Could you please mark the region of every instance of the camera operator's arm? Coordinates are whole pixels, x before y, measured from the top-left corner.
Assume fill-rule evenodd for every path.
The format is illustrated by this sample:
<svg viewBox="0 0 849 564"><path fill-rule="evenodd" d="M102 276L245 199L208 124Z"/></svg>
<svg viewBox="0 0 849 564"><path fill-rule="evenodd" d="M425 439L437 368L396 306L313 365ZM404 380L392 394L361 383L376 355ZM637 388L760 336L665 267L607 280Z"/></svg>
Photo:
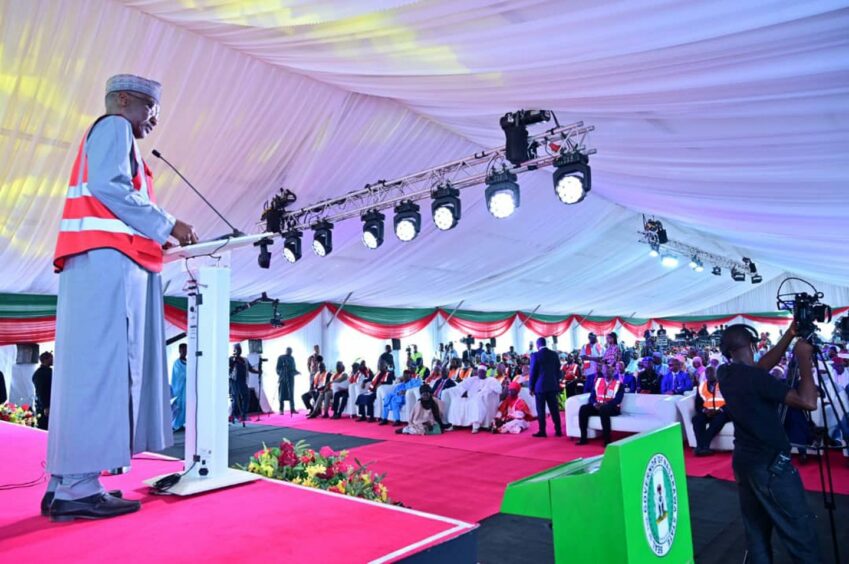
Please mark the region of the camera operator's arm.
<svg viewBox="0 0 849 564"><path fill-rule="evenodd" d="M766 352L757 363L758 367L768 371L777 365L784 355L792 340L796 335L796 324L794 320L775 347Z"/></svg>
<svg viewBox="0 0 849 564"><path fill-rule="evenodd" d="M798 365L800 373L800 377L798 390L790 389L787 394L783 402L788 406L809 411L816 410L817 390L813 379L812 370L812 357L813 347L806 340L800 340L795 345L794 352Z"/></svg>

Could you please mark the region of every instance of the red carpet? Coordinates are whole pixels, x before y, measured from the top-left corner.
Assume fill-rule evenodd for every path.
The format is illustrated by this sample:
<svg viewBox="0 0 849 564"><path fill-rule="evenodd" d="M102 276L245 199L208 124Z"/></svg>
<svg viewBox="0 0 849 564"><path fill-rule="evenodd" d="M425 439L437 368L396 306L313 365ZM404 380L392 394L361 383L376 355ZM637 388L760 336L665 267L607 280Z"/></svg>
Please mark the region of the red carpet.
<svg viewBox="0 0 849 564"><path fill-rule="evenodd" d="M34 557L47 561L101 562L106 561L147 562L160 560L207 561L261 560L271 562L350 562L389 561L465 532L469 527L453 521L284 484L263 481L186 498L149 496L140 481L151 476L181 469L179 462L146 457L134 460L131 474L104 478L104 487L123 489L127 498L143 500L141 512L105 521L82 521L55 525L37 513L45 485L0 491L0 545L6 561L25 561ZM46 450L46 434L15 425L0 423L0 484L29 482L43 475L42 463Z"/></svg>
<svg viewBox="0 0 849 564"><path fill-rule="evenodd" d="M551 437L544 439L533 438L528 431L519 435L472 434L467 430L458 430L435 436L421 437L395 434L395 427L366 423L356 423L348 419L307 419L303 416L274 415L263 419L261 423L325 433L333 433L386 441L352 449L352 454L378 472L387 474L387 484L393 497L415 509L467 521L478 521L498 512L505 486L510 482L564 462L602 454L601 444L597 441L578 447L572 439ZM726 480L734 480L730 453L722 453L709 457L693 457L691 449L685 447L685 461L688 475L696 477L710 476ZM849 494L849 468L843 455L835 453L831 456L834 488L836 493ZM808 463L798 467L806 489L816 491L821 488L816 457L810 457Z"/></svg>

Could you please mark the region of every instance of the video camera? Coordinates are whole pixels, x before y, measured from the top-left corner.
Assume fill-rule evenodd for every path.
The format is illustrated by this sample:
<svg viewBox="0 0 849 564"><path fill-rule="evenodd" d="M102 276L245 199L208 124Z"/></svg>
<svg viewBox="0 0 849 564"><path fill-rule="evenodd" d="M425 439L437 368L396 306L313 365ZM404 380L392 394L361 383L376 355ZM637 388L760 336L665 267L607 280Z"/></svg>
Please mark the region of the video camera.
<svg viewBox="0 0 849 564"><path fill-rule="evenodd" d="M266 202L260 219L266 222L266 232L280 232L284 231L285 223L286 208L297 201L297 197L291 190L284 188L280 188L279 193L272 197L270 201Z"/></svg>
<svg viewBox="0 0 849 564"><path fill-rule="evenodd" d="M778 309L784 311L792 311L798 335L806 340L811 340L815 335L818 329L815 323L826 323L831 321L832 315L832 307L821 302L824 294L815 290L811 295L805 292L789 294L780 294L780 287L776 298Z"/></svg>
<svg viewBox="0 0 849 564"><path fill-rule="evenodd" d="M461 339L460 338L460 342L466 345L466 347L470 349L474 344L475 343L475 339L473 338L471 334L470 334L465 337Z"/></svg>

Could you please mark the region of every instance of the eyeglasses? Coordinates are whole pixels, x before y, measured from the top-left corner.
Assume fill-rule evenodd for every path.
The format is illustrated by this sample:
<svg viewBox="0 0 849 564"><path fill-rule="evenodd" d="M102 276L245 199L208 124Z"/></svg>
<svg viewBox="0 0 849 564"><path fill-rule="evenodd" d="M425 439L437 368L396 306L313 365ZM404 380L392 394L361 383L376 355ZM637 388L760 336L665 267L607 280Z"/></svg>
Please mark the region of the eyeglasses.
<svg viewBox="0 0 849 564"><path fill-rule="evenodd" d="M154 116L158 119L160 111L160 107L158 103L152 98L147 96L143 96L127 91L124 92L131 97L144 102L148 110L148 113Z"/></svg>

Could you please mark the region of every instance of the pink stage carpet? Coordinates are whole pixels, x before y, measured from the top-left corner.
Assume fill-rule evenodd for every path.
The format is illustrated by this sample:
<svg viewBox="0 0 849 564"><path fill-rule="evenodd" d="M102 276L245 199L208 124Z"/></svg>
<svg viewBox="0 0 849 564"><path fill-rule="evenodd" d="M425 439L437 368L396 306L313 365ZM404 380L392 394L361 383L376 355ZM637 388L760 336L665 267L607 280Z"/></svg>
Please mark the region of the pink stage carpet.
<svg viewBox="0 0 849 564"><path fill-rule="evenodd" d="M394 498L415 509L475 523L498 512L505 487L508 483L576 458L596 456L604 451L597 439L584 446L578 446L568 437L555 438L549 422L549 437L545 439L531 437L529 431L518 435L471 434L466 428L438 435L422 437L395 434L395 427L378 425L374 423L357 423L347 418L337 420L320 418L309 420L303 415L292 416L276 414L262 419L261 423L324 433L333 433L384 441L351 449L351 454L378 472L387 474L386 482ZM691 449L685 447L685 462L688 475L696 477L710 476L726 480L734 480L730 453L720 453L710 457L693 457ZM834 451L831 455L834 488L836 493L849 495L849 468L843 455ZM816 457L810 457L806 465L798 466L805 488L815 491L821 489ZM532 425L531 432L535 432L536 426Z"/></svg>
<svg viewBox="0 0 849 564"><path fill-rule="evenodd" d="M105 487L123 489L126 498L143 500L141 512L103 521L79 521L55 525L38 513L45 482L32 487L0 490L0 551L6 561L102 562L199 561L330 562L390 562L466 532L472 526L449 519L409 511L276 482L262 481L187 498L150 496L142 479L182 469L180 462L145 455L134 460L132 473L104 478ZM46 433L0 422L0 485L29 482L42 476L46 448Z"/></svg>

